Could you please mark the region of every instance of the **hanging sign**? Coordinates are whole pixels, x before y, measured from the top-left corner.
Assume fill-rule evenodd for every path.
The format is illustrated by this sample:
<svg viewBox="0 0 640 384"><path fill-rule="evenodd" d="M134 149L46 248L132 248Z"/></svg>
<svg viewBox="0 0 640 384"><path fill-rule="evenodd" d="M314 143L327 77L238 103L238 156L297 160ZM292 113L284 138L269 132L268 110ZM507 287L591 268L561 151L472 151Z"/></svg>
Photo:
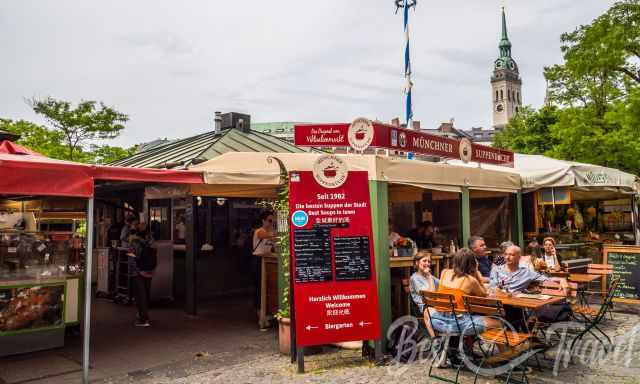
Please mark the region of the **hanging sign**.
<svg viewBox="0 0 640 384"><path fill-rule="evenodd" d="M370 147L388 149L403 152L453 159L459 159L465 162L474 162L512 167L514 166L514 156L513 152L473 143L467 137L460 140L397 127L368 120L364 118L359 118L350 124L302 124L294 126L294 144L300 146L325 147L350 147L357 151L361 152Z"/></svg>
<svg viewBox="0 0 640 384"><path fill-rule="evenodd" d="M368 176L366 171L348 171L343 161L338 166L344 166L344 170L336 169L335 176L331 167L329 174L307 171L291 172L290 183L291 278L293 283L296 337L296 346L301 347L346 341L379 339L380 335L379 312L371 222ZM344 171L345 179L340 183L327 183L327 178L337 178ZM328 163L326 159L317 163Z"/></svg>

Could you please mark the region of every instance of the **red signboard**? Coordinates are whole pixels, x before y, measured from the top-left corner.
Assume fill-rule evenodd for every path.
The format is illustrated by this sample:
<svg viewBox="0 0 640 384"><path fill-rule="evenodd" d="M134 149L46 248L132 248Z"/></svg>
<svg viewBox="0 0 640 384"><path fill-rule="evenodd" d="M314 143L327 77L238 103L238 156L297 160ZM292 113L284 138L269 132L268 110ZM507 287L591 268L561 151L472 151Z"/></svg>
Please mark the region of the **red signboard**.
<svg viewBox="0 0 640 384"><path fill-rule="evenodd" d="M319 173L310 171L290 172L290 225L291 247L291 277L293 285L296 335L296 345L300 347L346 341L379 339L380 335L379 312L375 268L375 262L371 223L370 203L367 171L344 172L345 178L340 183L321 185L316 179L323 177L334 179L342 177L340 172L328 163Z"/></svg>
<svg viewBox="0 0 640 384"><path fill-rule="evenodd" d="M389 149L399 151L455 159L460 159L466 162L471 161L504 166L513 167L514 157L513 152L473 143L466 139L458 140L445 137L397 127L373 121L371 131L367 134L374 136L370 140L370 147ZM338 123L334 124L303 124L295 126L294 135L295 144L299 146L328 147L348 147L358 140L359 136L352 135L350 143L349 130L351 124ZM364 133L359 133L364 139Z"/></svg>

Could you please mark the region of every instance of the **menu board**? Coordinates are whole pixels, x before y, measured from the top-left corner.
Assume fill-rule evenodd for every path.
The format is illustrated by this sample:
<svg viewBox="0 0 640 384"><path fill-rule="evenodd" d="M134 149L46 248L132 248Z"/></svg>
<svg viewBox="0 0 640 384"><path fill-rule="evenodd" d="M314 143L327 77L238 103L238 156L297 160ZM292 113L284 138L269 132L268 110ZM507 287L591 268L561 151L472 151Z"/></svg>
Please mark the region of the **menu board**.
<svg viewBox="0 0 640 384"><path fill-rule="evenodd" d="M620 283L617 291L615 297L621 299L637 300L640 304L640 247L626 246L618 246L614 247L604 247L604 262L613 265L613 278L620 278Z"/></svg>
<svg viewBox="0 0 640 384"><path fill-rule="evenodd" d="M367 280L371 278L369 236L355 236L351 237L334 237L334 252L336 263L336 280Z"/></svg>
<svg viewBox="0 0 640 384"><path fill-rule="evenodd" d="M295 260L295 283L301 283L332 281L332 265L330 241L331 228L315 226L311 229L295 229L293 232L293 244Z"/></svg>
<svg viewBox="0 0 640 384"><path fill-rule="evenodd" d="M296 346L301 347L346 341L378 339L381 335L371 219L371 210L367 171L349 171L341 166L339 159L330 159L323 167L315 171L291 171L289 189L289 214L291 254L292 311L295 315Z"/></svg>

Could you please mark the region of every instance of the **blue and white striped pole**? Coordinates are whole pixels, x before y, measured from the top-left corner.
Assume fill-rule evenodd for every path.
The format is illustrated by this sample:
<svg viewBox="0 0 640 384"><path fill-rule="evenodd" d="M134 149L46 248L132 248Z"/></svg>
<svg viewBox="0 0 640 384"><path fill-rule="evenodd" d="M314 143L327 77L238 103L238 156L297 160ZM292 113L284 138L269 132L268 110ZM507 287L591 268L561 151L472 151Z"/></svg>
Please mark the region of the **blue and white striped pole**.
<svg viewBox="0 0 640 384"><path fill-rule="evenodd" d="M404 56L404 75L405 79L404 92L406 96L405 115L407 128L411 129L412 127L413 116L412 97L412 90L413 84L411 78L412 73L410 60L409 15L409 8L416 6L417 0L396 0L396 7L403 7L404 19L405 49Z"/></svg>

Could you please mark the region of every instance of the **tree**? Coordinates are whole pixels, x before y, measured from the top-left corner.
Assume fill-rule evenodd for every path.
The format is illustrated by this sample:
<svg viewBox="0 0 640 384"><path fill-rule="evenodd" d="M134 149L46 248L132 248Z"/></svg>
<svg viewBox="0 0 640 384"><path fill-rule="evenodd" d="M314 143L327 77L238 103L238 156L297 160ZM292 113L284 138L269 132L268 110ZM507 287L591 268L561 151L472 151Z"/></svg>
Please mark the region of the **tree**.
<svg viewBox="0 0 640 384"><path fill-rule="evenodd" d="M616 3L605 13L594 20L591 24L581 26L572 32L563 34L561 40L563 44L561 48L567 68L577 76L592 76L598 73L607 73L614 77L618 75L640 86L640 75L638 63L640 59L640 0L624 0Z"/></svg>
<svg viewBox="0 0 640 384"><path fill-rule="evenodd" d="M618 2L588 25L584 25L561 36L564 64L545 68L544 74L548 82L548 97L553 107L548 106L536 111L526 108L508 124L504 131L497 134L494 140L496 146L512 149L519 152L544 154L552 157L613 167L640 174L640 76L638 63L640 59L640 0L624 0Z"/></svg>
<svg viewBox="0 0 640 384"><path fill-rule="evenodd" d="M550 131L550 127L557 122L557 109L554 107L545 107L535 111L530 105L522 108L503 130L499 131L495 134L493 143L497 148L510 149L519 153L530 154L544 154L548 152L557 144L557 140L552 137Z"/></svg>
<svg viewBox="0 0 640 384"><path fill-rule="evenodd" d="M100 146L92 145L92 150L91 152L93 157L91 161L92 163L101 164L108 164L121 159L135 154L137 150L137 145L129 148L123 148L115 146L104 145Z"/></svg>
<svg viewBox="0 0 640 384"><path fill-rule="evenodd" d="M124 123L128 122L128 116L95 101L81 101L74 109L70 102L49 98L43 100L31 99L30 104L35 112L44 116L47 121L58 131L62 133L64 142L67 148L67 156L69 160L81 160L79 157L83 151L92 141L100 139L112 139L117 137L124 128Z"/></svg>
<svg viewBox="0 0 640 384"><path fill-rule="evenodd" d="M0 129L9 132L20 135L17 143L46 156L54 158L63 158L67 149L63 143L63 136L61 132L49 130L45 127L24 120L14 121L7 119L0 119Z"/></svg>

